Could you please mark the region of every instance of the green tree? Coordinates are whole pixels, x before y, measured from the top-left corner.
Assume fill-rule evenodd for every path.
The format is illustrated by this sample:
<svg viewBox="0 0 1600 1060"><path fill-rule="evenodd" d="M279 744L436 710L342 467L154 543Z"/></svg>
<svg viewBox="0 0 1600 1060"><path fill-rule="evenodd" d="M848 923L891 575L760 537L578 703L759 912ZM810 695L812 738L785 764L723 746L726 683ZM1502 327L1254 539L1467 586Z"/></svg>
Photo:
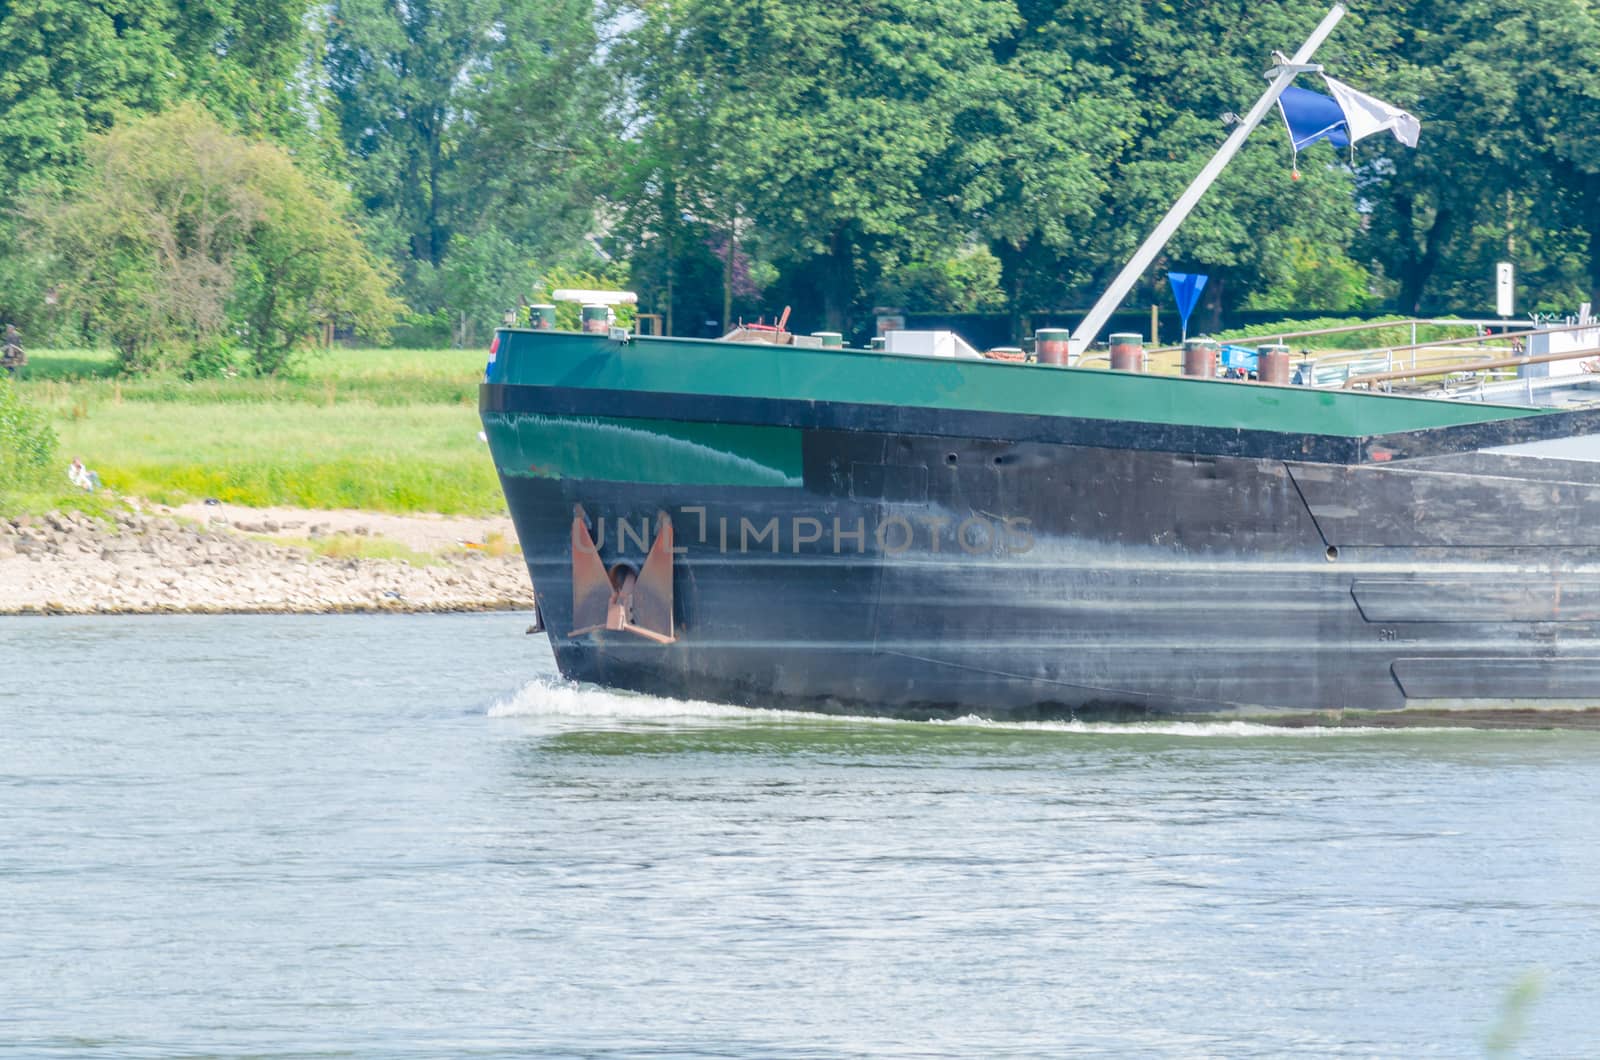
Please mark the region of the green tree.
<svg viewBox="0 0 1600 1060"><path fill-rule="evenodd" d="M235 261L262 214L263 200L251 187L250 158L210 116L187 103L165 116L130 120L90 139L83 173L72 189L40 191L24 201L32 244L48 247L57 263L52 273L63 286L67 306L90 320L92 329L116 346L125 371L142 371L155 366L159 358L225 332Z"/></svg>
<svg viewBox="0 0 1600 1060"><path fill-rule="evenodd" d="M0 154L5 159L4 186L14 190L30 175L76 166L89 135L108 129L122 111L152 112L181 97L197 99L237 130L301 146L309 140L306 17L307 0L11 0L0 5L0 52L8 57L0 76Z"/></svg>
<svg viewBox="0 0 1600 1060"><path fill-rule="evenodd" d="M957 242L950 210L928 193L931 167L951 143L953 118L964 95L992 72L991 41L1010 32L1016 19L1012 5L996 0L962 0L954 3L896 0L871 8L849 8L814 0L692 0L682 5L641 4L630 14L640 33L665 43L651 50L662 66L640 84L637 96L659 133L662 159L638 191L660 199L656 214L670 227L687 218L727 232L748 220L764 256L786 269L786 286L801 303L801 313L843 328L861 293L886 266L915 257L918 250Z"/></svg>
<svg viewBox="0 0 1600 1060"><path fill-rule="evenodd" d="M455 345L465 348L477 344L479 328L496 326L507 312L529 297L535 280L533 269L514 241L495 225L487 224L470 238L458 240L436 275L437 282L433 302L451 312L452 338Z"/></svg>
<svg viewBox="0 0 1600 1060"><path fill-rule="evenodd" d="M1600 104L1600 15L1588 0L1530 0L1510 10L1493 11L1483 0L1472 0L1457 14L1460 19L1496 14L1496 38L1508 31L1518 39L1514 53L1519 60L1509 71L1515 74L1516 135L1527 137L1527 156L1512 152L1507 157L1509 195L1499 219L1503 225L1505 254L1514 261L1535 302L1550 303L1567 294L1559 308L1572 309L1582 299L1600 305L1600 143L1586 133ZM1497 41L1476 42L1471 52L1488 60Z"/></svg>
<svg viewBox="0 0 1600 1060"><path fill-rule="evenodd" d="M344 142L351 160L355 191L365 209L404 242L401 255L436 266L443 260L453 214L446 196L447 176L458 145L453 118L457 98L473 64L482 61L491 21L491 3L473 0L457 4L405 3L394 0L335 0L329 7L326 67Z"/></svg>
<svg viewBox="0 0 1600 1060"><path fill-rule="evenodd" d="M1293 51L1328 10L1322 0L1298 0L1269 6L1238 0L1187 0L1155 6L1123 0L1112 3L1072 0L1057 7L1052 26L1081 62L1121 80L1136 105L1120 112L1128 123L1120 148L1103 160L1106 188L1092 225L1079 230L1086 281L1079 296L1086 302L1101 291L1230 132L1224 115L1245 113L1263 91L1262 71L1272 63L1272 50ZM1286 282L1290 278L1289 254L1296 241L1344 254L1360 226L1346 160L1322 144L1301 153L1299 180L1294 179L1291 152L1276 116L1270 114L1176 233L1134 296L1140 301L1167 301L1164 276L1169 269L1209 274L1200 327L1211 327L1222 310L1238 307L1251 292ZM1344 23L1316 57L1326 62L1359 53L1361 39Z"/></svg>
<svg viewBox="0 0 1600 1060"><path fill-rule="evenodd" d="M1245 300L1246 308L1260 310L1303 310L1309 307L1343 313L1365 310L1376 300L1371 290L1372 278L1367 271L1341 251L1311 243L1300 236L1292 236L1287 240L1282 261L1287 273L1267 287L1252 292Z"/></svg>
<svg viewBox="0 0 1600 1060"><path fill-rule="evenodd" d="M614 95L623 102L623 124L630 130L615 178L608 189L620 208L620 221L612 239L629 257L642 297L663 315L666 334L699 333L700 321L713 318L726 325L726 315L714 309L719 278L710 247L719 230L731 246L734 222L745 200L739 187L725 177L716 124L727 86L714 55L721 39L704 22L707 10L694 2L643 6L621 5L616 19L633 27L617 42L607 69L615 76Z"/></svg>
<svg viewBox="0 0 1600 1060"><path fill-rule="evenodd" d="M389 276L366 252L355 227L342 217L336 190L301 172L281 148L231 134L198 104L182 104L163 114L130 120L90 140L84 176L70 191L37 191L24 206L32 242L51 248L68 305L117 348L124 370L141 371L206 344L239 334L250 350L256 370L269 374L282 370L290 353L323 321L346 322L380 334L401 308L386 292Z"/></svg>
<svg viewBox="0 0 1600 1060"><path fill-rule="evenodd" d="M1325 12L1310 0L1264 7L1234 0L1148 5L1131 0L1004 3L974 0L936 5L905 0L858 12L802 0L690 0L630 7L619 21L631 27L613 53L629 105L629 165L619 183L629 254L673 306L675 280L700 271L699 248L731 237L784 269L778 287L807 315L841 328L864 291L905 286L905 273L957 255L976 237L1000 262L1002 288L1016 328L1025 309L1085 299L1101 287L1228 132L1219 117L1253 103L1272 47L1293 47ZM1359 224L1348 166L1327 150L1308 160L1303 181L1291 181L1288 150L1262 133L1180 231L1162 265L1185 264L1213 275L1211 294L1237 306L1253 289L1290 282L1295 241L1344 260ZM1147 280L1152 295L1164 266Z"/></svg>
<svg viewBox="0 0 1600 1060"><path fill-rule="evenodd" d="M1487 306L1495 260L1516 260L1530 300L1574 297L1582 288L1600 285L1600 180L1589 190L1590 173L1600 173L1600 152L1574 131L1587 125L1600 92L1599 36L1592 6L1583 0L1476 0L1448 5L1396 0L1361 18L1361 32L1370 49L1366 76L1374 93L1403 103L1423 121L1422 144L1413 152L1384 141L1360 144L1361 196L1371 205L1363 248L1398 285L1397 308L1410 313L1443 304ZM1574 268L1569 249L1588 259L1589 269Z"/></svg>
<svg viewBox="0 0 1600 1060"><path fill-rule="evenodd" d="M284 370L292 355L324 324L346 325L377 342L385 341L388 328L398 319L405 306L389 294L395 276L367 250L355 225L348 220L341 191L302 172L282 150L269 144L252 144L243 153L252 171L247 187L261 201L261 212L243 245L230 298L231 315L239 324L256 372L271 375Z"/></svg>
<svg viewBox="0 0 1600 1060"><path fill-rule="evenodd" d="M172 20L173 52L182 72L183 95L199 102L233 130L255 137L270 139L291 150L303 166L339 166L338 147L320 67L320 35L313 32L310 0L186 0L176 5Z"/></svg>
<svg viewBox="0 0 1600 1060"><path fill-rule="evenodd" d="M1128 149L1139 117L1125 76L1083 59L1076 30L1058 20L1054 4L1022 4L1015 31L994 41L996 67L990 76L975 78L961 99L947 156L932 168L940 195L977 236L986 240L1001 269L1001 283L1014 337L1022 336L1024 314L1032 308L1062 303L1067 292L1088 279L1087 266L1101 257L1093 224L1110 191L1111 162Z"/></svg>
<svg viewBox="0 0 1600 1060"><path fill-rule="evenodd" d="M573 256L587 261L591 254L585 246L598 227L594 208L614 179L620 133L609 84L596 56L601 52L595 5L589 0L550 0L534 5L511 1L503 8L488 38L494 45L474 67L461 104L462 129L455 167L447 188L459 212L453 229L470 237L497 230L529 258L546 261Z"/></svg>
<svg viewBox="0 0 1600 1060"><path fill-rule="evenodd" d="M328 161L319 145L317 85L305 76L308 40L304 29L307 0L151 0L14 0L0 4L0 48L8 59L0 73L0 190L12 195L38 182L68 186L78 179L90 138L126 115L152 113L180 98L199 99L235 129L278 139L308 160L313 153ZM14 218L0 219L0 316L27 324L38 335L60 326L60 318L46 311L50 284L37 266L38 250L19 241Z"/></svg>
<svg viewBox="0 0 1600 1060"><path fill-rule="evenodd" d="M1489 73L1480 63L1463 66L1459 38L1447 31L1448 16L1438 5L1400 1L1360 18L1363 32L1375 45L1363 89L1407 106L1422 121L1422 143L1417 151L1398 150L1381 141L1361 143L1360 193L1370 205L1364 250L1397 285L1396 308L1408 314L1421 311L1441 264L1447 261L1481 206L1503 199L1505 166L1501 146L1488 136L1490 129L1507 121L1506 99L1488 96L1472 82Z"/></svg>
<svg viewBox="0 0 1600 1060"><path fill-rule="evenodd" d="M1001 288L1001 264L986 246L969 246L952 255L907 263L886 274L875 295L875 301L915 312L949 312L972 313L993 311L1004 307L1005 303Z"/></svg>
<svg viewBox="0 0 1600 1060"><path fill-rule="evenodd" d="M605 94L588 90L596 44L593 7L568 0L536 5L513 0L471 0L450 4L417 4L388 0L335 0L328 8L326 71L355 193L420 310L470 314L479 326L497 323L501 307L490 312L506 285L502 269L486 269L474 241L510 239L522 259L557 257L587 236L597 191L585 181L596 169L588 162L605 138L595 134ZM451 268L446 259L458 249L476 261ZM487 288L467 290L466 280L482 276Z"/></svg>
<svg viewBox="0 0 1600 1060"><path fill-rule="evenodd" d="M0 53L7 57L0 69L0 189L13 194L30 176L79 163L87 137L110 127L122 109L153 110L172 98L180 70L172 54L171 10L165 0L10 0L0 6Z"/></svg>

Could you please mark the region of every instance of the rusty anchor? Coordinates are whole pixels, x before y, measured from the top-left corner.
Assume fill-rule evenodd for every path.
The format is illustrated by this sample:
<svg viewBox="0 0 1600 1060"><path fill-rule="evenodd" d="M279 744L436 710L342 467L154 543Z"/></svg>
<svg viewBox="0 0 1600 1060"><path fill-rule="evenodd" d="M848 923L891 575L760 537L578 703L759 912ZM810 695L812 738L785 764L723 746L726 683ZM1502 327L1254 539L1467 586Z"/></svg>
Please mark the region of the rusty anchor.
<svg viewBox="0 0 1600 1060"><path fill-rule="evenodd" d="M574 629L567 636L574 637L603 630L627 632L664 645L675 642L673 582L673 530L669 516L663 510L657 513L657 534L642 566L637 570L628 563L617 563L608 571L591 536L584 507L576 504L571 531L571 544Z"/></svg>

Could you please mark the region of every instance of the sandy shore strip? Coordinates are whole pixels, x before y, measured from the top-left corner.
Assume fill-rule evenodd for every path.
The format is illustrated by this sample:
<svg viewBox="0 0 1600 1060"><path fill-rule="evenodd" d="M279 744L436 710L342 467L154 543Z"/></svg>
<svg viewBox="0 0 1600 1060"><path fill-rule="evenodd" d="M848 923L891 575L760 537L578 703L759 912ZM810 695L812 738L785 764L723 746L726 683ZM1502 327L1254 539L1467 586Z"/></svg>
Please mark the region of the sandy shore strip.
<svg viewBox="0 0 1600 1060"><path fill-rule="evenodd" d="M308 537L314 528L322 535L346 534L377 537L394 541L419 552L440 553L490 541L495 535L514 546L517 537L509 516L494 516L477 518L428 514L406 515L348 510L297 509L284 507L258 508L196 502L178 506L161 506L156 512L208 526L220 519L237 529L256 532L270 524L278 527L270 533L291 537Z"/></svg>
<svg viewBox="0 0 1600 1060"><path fill-rule="evenodd" d="M469 518L195 504L175 507L136 505L133 511L118 514L113 526L72 512L0 520L0 614L287 613L402 612L526 609L535 606L527 571L508 518ZM336 552L357 553L370 542L393 542L417 554L407 559L368 558L357 555L320 556L297 541L333 543Z"/></svg>

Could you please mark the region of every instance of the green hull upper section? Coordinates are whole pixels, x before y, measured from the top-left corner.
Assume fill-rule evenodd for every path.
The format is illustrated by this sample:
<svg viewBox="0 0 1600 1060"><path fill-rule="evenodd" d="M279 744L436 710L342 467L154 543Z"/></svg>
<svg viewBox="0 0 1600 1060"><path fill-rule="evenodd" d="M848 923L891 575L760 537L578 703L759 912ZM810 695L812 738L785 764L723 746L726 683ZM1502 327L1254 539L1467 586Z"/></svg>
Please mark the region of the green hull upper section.
<svg viewBox="0 0 1600 1060"><path fill-rule="evenodd" d="M663 338L635 338L623 343L599 335L503 329L488 383L920 407L1353 437L1379 435L1537 415L1542 410L1419 398L1079 369L899 355L871 352Z"/></svg>
<svg viewBox="0 0 1600 1060"><path fill-rule="evenodd" d="M564 477L647 483L692 483L704 485L798 487L803 483L800 432L787 428L640 419L486 413L483 420L502 475L554 478Z"/></svg>

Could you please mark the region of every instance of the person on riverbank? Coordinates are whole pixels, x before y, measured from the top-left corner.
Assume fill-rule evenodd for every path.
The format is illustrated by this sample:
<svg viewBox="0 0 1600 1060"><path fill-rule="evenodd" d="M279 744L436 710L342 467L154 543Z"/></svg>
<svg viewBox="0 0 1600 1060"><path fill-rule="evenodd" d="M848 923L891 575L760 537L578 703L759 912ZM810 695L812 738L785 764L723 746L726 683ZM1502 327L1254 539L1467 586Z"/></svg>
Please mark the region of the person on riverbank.
<svg viewBox="0 0 1600 1060"><path fill-rule="evenodd" d="M14 325L7 324L3 338L0 342L0 364L11 378L15 379L20 376L22 368L26 365L27 361L21 342L20 334Z"/></svg>
<svg viewBox="0 0 1600 1060"><path fill-rule="evenodd" d="M80 457L74 457L69 469L69 479L73 485L88 492L95 492L100 488L101 484L98 473L86 468Z"/></svg>

